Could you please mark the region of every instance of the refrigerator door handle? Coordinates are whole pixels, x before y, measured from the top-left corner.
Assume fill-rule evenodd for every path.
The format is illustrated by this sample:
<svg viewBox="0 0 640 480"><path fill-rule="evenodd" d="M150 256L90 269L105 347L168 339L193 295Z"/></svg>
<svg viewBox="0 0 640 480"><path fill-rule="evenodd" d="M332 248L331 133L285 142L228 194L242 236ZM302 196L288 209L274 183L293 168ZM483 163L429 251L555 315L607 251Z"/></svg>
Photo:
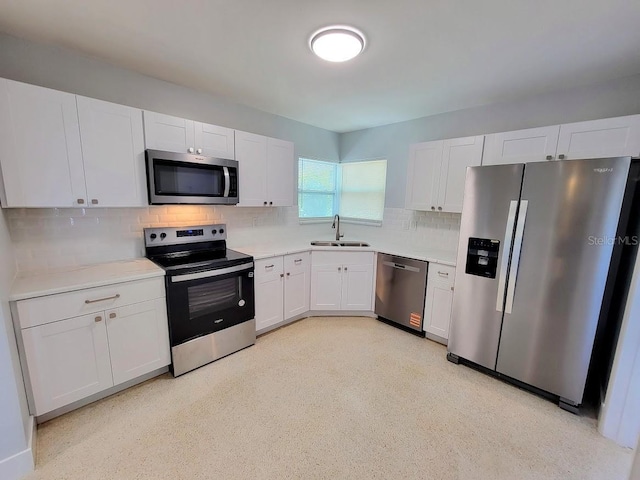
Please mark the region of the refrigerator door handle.
<svg viewBox="0 0 640 480"><path fill-rule="evenodd" d="M511 314L514 301L516 283L518 274L519 264L521 254L525 224L527 214L528 204L528 200L521 200L517 224L516 228L513 252L509 275L509 284L507 290L507 299L505 309L505 313Z"/></svg>
<svg viewBox="0 0 640 480"><path fill-rule="evenodd" d="M504 241L502 248L502 254L500 266L500 273L498 281L498 290L496 302L496 309L498 312L502 312L505 292L506 280L506 275L508 266L509 254L511 249L511 245L513 237L514 225L517 211L518 201L515 200L510 202L510 204L505 231Z"/></svg>

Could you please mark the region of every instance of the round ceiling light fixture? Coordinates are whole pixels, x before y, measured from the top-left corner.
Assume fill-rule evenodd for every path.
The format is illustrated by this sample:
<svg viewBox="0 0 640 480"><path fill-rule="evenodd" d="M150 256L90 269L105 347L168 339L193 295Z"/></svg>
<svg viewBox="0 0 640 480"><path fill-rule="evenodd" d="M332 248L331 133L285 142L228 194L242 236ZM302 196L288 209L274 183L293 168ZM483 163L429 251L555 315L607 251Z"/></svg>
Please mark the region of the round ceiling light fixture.
<svg viewBox="0 0 640 480"><path fill-rule="evenodd" d="M366 42L363 33L353 27L341 25L335 25L322 28L314 33L309 40L309 45L312 51L319 57L327 61L334 62L344 62L353 59L364 50Z"/></svg>

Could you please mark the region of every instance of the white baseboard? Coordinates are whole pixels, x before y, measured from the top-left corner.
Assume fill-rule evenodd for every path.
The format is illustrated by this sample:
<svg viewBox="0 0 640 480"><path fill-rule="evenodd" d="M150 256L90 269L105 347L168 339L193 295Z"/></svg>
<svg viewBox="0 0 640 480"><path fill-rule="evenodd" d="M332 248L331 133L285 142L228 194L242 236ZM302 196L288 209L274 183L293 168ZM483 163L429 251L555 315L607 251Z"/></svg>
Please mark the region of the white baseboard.
<svg viewBox="0 0 640 480"><path fill-rule="evenodd" d="M34 417L32 415L28 420L30 423L30 436L27 447L26 449L0 461L0 478L4 480L18 480L35 469L35 433L36 425Z"/></svg>

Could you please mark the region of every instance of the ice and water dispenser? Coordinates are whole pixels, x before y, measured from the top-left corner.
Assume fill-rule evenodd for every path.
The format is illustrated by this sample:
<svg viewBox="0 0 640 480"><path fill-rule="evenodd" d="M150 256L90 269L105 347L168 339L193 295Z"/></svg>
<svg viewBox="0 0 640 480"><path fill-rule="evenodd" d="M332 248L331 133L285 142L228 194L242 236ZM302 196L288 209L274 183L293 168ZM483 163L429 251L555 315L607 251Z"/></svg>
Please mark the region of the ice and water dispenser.
<svg viewBox="0 0 640 480"><path fill-rule="evenodd" d="M497 270L500 241L498 240L469 237L466 266L465 273L488 278L495 278Z"/></svg>

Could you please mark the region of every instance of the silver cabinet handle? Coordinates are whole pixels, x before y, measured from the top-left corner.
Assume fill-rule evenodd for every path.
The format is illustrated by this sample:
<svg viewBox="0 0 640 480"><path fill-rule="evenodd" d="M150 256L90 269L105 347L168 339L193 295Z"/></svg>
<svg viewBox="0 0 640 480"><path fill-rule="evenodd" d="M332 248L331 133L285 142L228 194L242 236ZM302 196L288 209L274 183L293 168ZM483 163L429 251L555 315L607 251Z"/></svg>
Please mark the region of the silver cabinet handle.
<svg viewBox="0 0 640 480"><path fill-rule="evenodd" d="M500 273L498 281L498 289L496 303L496 309L499 313L503 311L503 306L506 283L506 277L509 258L509 254L513 237L515 220L518 205L518 201L515 200L510 202L510 205L505 230L504 240L502 246L502 254L500 266Z"/></svg>
<svg viewBox="0 0 640 480"><path fill-rule="evenodd" d="M85 304L90 304L104 301L117 299L120 298L120 294L117 294L112 296L98 299L92 300L85 300Z"/></svg>
<svg viewBox="0 0 640 480"><path fill-rule="evenodd" d="M266 200L265 202L264 200L263 205L265 205L266 207L267 203Z"/></svg>
<svg viewBox="0 0 640 480"><path fill-rule="evenodd" d="M566 158L565 154L561 154L557 156L559 157L558 158L561 160L565 159Z"/></svg>
<svg viewBox="0 0 640 480"><path fill-rule="evenodd" d="M113 312L109 314L109 318L112 319L116 318L116 316L117 316L115 312Z"/></svg>
<svg viewBox="0 0 640 480"><path fill-rule="evenodd" d="M272 265L267 265L266 264L265 269L269 269L274 268L274 264L270 264Z"/></svg>
<svg viewBox="0 0 640 480"><path fill-rule="evenodd" d="M431 210L435 210L435 207L433 206L431 206Z"/></svg>
<svg viewBox="0 0 640 480"><path fill-rule="evenodd" d="M442 207L439 206L438 209L440 211L442 211Z"/></svg>
<svg viewBox="0 0 640 480"><path fill-rule="evenodd" d="M96 323L102 321L102 317L100 316L96 316L94 320Z"/></svg>
<svg viewBox="0 0 640 480"><path fill-rule="evenodd" d="M77 201L77 203L81 205L85 203L85 200L81 198L78 198Z"/></svg>
<svg viewBox="0 0 640 480"><path fill-rule="evenodd" d="M294 262L296 264L298 264L302 262L302 259L295 259Z"/></svg>
<svg viewBox="0 0 640 480"><path fill-rule="evenodd" d="M445 277L448 277L448 272L437 271L438 275Z"/></svg>
<svg viewBox="0 0 640 480"><path fill-rule="evenodd" d="M283 272L281 275L280 273L280 278L283 278L284 276Z"/></svg>
<svg viewBox="0 0 640 480"><path fill-rule="evenodd" d="M528 200L522 200L520 206L515 234L513 252L509 274L509 282L507 290L507 299L505 309L505 313L511 314L514 300L516 283L518 274L520 258L521 254L525 224L528 207Z"/></svg>
<svg viewBox="0 0 640 480"><path fill-rule="evenodd" d="M91 204L96 205L99 203L98 199L92 199L91 202Z"/></svg>
<svg viewBox="0 0 640 480"><path fill-rule="evenodd" d="M193 147L189 147L188 149L188 153L192 153L193 154L195 150L194 149Z"/></svg>
<svg viewBox="0 0 640 480"><path fill-rule="evenodd" d="M199 154L202 154L202 150L203 149L199 148L195 151Z"/></svg>
<svg viewBox="0 0 640 480"><path fill-rule="evenodd" d="M269 205L273 205L273 202L271 201L270 200Z"/></svg>
<svg viewBox="0 0 640 480"><path fill-rule="evenodd" d="M288 272L286 274L288 278L290 276L290 272Z"/></svg>
<svg viewBox="0 0 640 480"><path fill-rule="evenodd" d="M546 158L546 160L553 160L553 156L551 155L547 155Z"/></svg>
<svg viewBox="0 0 640 480"><path fill-rule="evenodd" d="M341 271L341 267L338 267L338 271Z"/></svg>
<svg viewBox="0 0 640 480"><path fill-rule="evenodd" d="M344 271L347 271L349 269L346 267L344 267Z"/></svg>

